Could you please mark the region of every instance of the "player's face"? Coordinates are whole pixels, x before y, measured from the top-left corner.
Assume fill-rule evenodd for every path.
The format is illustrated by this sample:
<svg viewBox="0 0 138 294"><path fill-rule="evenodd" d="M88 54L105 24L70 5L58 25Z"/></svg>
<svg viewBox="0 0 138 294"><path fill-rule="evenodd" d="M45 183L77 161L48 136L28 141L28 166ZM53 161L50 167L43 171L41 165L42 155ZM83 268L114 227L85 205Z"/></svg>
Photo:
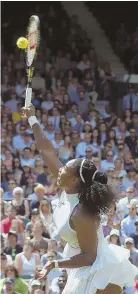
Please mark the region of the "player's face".
<svg viewBox="0 0 138 294"><path fill-rule="evenodd" d="M74 189L78 185L78 181L79 181L75 174L75 170L73 166L72 165L72 164L74 160L69 161L64 167L62 167L59 171L59 172L57 180L57 185L58 187L63 189L68 190Z"/></svg>

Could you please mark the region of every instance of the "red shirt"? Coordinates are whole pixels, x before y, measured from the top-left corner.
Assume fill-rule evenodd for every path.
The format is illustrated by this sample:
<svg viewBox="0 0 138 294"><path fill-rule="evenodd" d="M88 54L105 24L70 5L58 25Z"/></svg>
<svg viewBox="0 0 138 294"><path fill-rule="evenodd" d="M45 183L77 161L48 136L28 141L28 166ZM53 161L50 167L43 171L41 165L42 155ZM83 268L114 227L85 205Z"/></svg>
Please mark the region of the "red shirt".
<svg viewBox="0 0 138 294"><path fill-rule="evenodd" d="M11 221L8 217L6 218L5 219L1 221L1 232L7 234L9 233L12 221L12 219ZM22 220L18 219L18 220L22 225L24 230L24 224Z"/></svg>

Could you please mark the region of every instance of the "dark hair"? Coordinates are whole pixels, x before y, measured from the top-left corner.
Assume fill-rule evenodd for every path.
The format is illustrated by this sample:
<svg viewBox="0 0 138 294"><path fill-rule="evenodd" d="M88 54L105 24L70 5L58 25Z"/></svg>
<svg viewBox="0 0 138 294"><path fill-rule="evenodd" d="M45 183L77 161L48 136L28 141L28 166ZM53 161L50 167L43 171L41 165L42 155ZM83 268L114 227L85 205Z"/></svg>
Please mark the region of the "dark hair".
<svg viewBox="0 0 138 294"><path fill-rule="evenodd" d="M7 265L4 272L5 277L7 277L7 272L9 269L15 272L15 277L18 278L19 276L19 274L17 268L13 265Z"/></svg>
<svg viewBox="0 0 138 294"><path fill-rule="evenodd" d="M88 211L94 215L99 215L103 213L107 212L113 202L114 204L115 200L116 202L115 195L112 190L107 183L108 179L106 174L101 172L96 169L96 167L93 162L86 159L85 160L81 159L76 159L74 163L76 167L76 171L77 175L80 179L80 184L78 190L78 195L80 203L81 203L86 207Z"/></svg>

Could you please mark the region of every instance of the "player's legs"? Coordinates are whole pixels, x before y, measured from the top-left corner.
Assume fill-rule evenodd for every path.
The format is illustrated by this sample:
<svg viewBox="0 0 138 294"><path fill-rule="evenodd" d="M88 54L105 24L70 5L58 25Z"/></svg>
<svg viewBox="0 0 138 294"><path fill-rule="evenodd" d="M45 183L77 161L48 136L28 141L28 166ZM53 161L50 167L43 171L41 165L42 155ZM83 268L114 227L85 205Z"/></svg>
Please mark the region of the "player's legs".
<svg viewBox="0 0 138 294"><path fill-rule="evenodd" d="M96 294L123 294L123 291L121 287L117 285L111 284L110 284L103 290L97 290Z"/></svg>

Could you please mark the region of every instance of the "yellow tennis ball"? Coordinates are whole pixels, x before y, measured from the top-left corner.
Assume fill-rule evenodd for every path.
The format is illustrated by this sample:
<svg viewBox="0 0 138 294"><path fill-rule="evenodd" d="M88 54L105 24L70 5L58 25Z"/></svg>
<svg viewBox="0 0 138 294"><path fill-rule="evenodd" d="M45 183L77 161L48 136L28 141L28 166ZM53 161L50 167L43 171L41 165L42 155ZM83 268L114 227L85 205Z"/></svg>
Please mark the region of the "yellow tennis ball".
<svg viewBox="0 0 138 294"><path fill-rule="evenodd" d="M20 37L17 41L16 43L18 47L18 48L22 49L26 49L28 45L28 40L26 38L22 37Z"/></svg>

